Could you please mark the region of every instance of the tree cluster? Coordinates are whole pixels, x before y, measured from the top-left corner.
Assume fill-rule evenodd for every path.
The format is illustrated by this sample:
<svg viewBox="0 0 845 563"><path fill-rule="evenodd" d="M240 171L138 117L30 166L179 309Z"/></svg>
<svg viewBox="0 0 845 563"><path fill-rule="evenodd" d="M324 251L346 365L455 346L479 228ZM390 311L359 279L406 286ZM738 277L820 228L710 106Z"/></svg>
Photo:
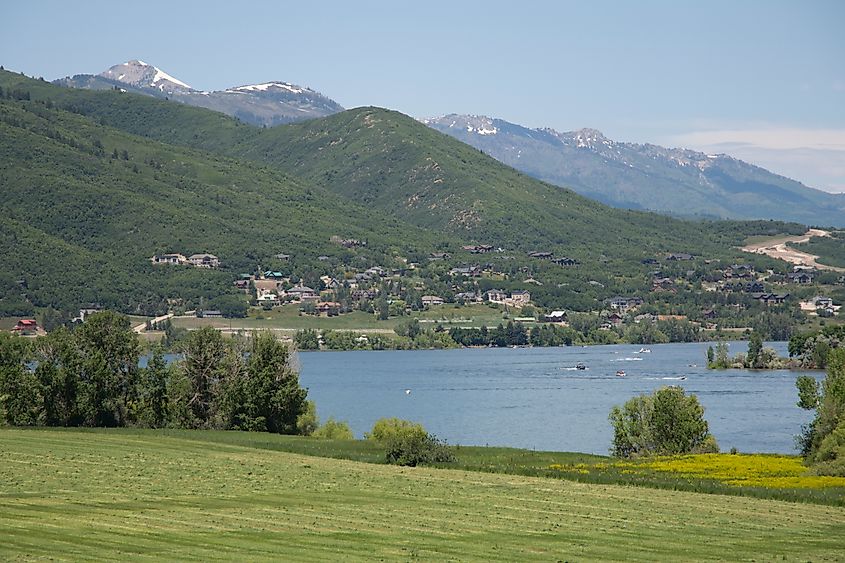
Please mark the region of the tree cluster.
<svg viewBox="0 0 845 563"><path fill-rule="evenodd" d="M225 340L217 329L205 328L191 332L183 342L183 359L170 365L158 349L145 367L140 367L140 346L127 317L111 312L91 314L77 329L60 328L32 342L6 335L0 336L0 418L10 425L75 426L108 427L133 426L255 430L291 434L298 432L297 420L307 409L306 392L300 385L291 350L268 333L260 334L248 341Z"/></svg>
<svg viewBox="0 0 845 563"><path fill-rule="evenodd" d="M718 445L709 431L708 422L703 418L704 410L694 395L687 396L681 387L669 386L660 388L650 395L642 395L634 397L625 403L622 407L616 406L611 410L609 417L614 429L614 434L611 451L614 456L628 458L652 455L665 455L718 452Z"/></svg>
<svg viewBox="0 0 845 563"><path fill-rule="evenodd" d="M819 474L845 476L845 349L840 348L829 352L826 375L820 386L815 378L808 376L800 376L796 382L799 393L799 406L809 410L815 410L815 418L805 429L799 441L803 455Z"/></svg>

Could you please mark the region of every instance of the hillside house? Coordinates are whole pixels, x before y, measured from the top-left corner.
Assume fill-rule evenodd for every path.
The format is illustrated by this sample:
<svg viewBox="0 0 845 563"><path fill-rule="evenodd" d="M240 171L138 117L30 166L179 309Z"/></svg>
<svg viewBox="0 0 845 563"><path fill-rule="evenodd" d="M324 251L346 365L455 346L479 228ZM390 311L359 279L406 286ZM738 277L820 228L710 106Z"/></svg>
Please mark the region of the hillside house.
<svg viewBox="0 0 845 563"><path fill-rule="evenodd" d="M517 306L528 304L531 296L529 291L525 290L516 290L511 292L510 299L511 303Z"/></svg>
<svg viewBox="0 0 845 563"><path fill-rule="evenodd" d="M366 300L372 300L376 298L377 294L377 290L367 289L355 289L351 294L352 299L357 301Z"/></svg>
<svg viewBox="0 0 845 563"><path fill-rule="evenodd" d="M430 253L429 258L430 261L439 261L447 259L451 257L452 256L448 253L444 252L433 252L435 253Z"/></svg>
<svg viewBox="0 0 845 563"><path fill-rule="evenodd" d="M26 335L35 334L39 328L36 319L20 319L12 329L12 332L21 335Z"/></svg>
<svg viewBox="0 0 845 563"><path fill-rule="evenodd" d="M492 289L485 292L484 296L487 301L494 303L500 303L504 302L507 298L507 292L497 289Z"/></svg>
<svg viewBox="0 0 845 563"><path fill-rule="evenodd" d="M319 299L319 294L313 289L309 287L299 285L301 286L296 286L287 290L286 295L292 296L295 300L304 301L311 300L315 300Z"/></svg>
<svg viewBox="0 0 845 563"><path fill-rule="evenodd" d="M263 278L271 280L281 280L285 278L284 274L282 272L269 270L264 272L263 273Z"/></svg>
<svg viewBox="0 0 845 563"><path fill-rule="evenodd" d="M765 305L772 305L783 304L789 296L789 294L761 293L763 294L752 294L752 297Z"/></svg>
<svg viewBox="0 0 845 563"><path fill-rule="evenodd" d="M669 261L689 261L694 259L693 255L686 253L671 253L665 258Z"/></svg>
<svg viewBox="0 0 845 563"><path fill-rule="evenodd" d="M259 305L276 306L280 304L280 300L278 295L274 292L261 292L257 298L257 302Z"/></svg>
<svg viewBox="0 0 845 563"><path fill-rule="evenodd" d="M572 258L566 257L557 258L552 260L552 262L561 266L574 266L579 264L578 260Z"/></svg>
<svg viewBox="0 0 845 563"><path fill-rule="evenodd" d="M638 297L616 297L609 300L609 305L611 309L624 312L639 306L643 304L643 299Z"/></svg>
<svg viewBox="0 0 845 563"><path fill-rule="evenodd" d="M471 303L480 302L483 300L481 296L474 292L460 292L455 295L455 300L458 302Z"/></svg>
<svg viewBox="0 0 845 563"><path fill-rule="evenodd" d="M239 279L234 281L233 284L237 289L244 292L248 292L250 287L250 280Z"/></svg>
<svg viewBox="0 0 845 563"><path fill-rule="evenodd" d="M789 282L804 285L812 283L814 279L814 274L811 272L802 271L800 272L794 272L787 274L787 278Z"/></svg>
<svg viewBox="0 0 845 563"><path fill-rule="evenodd" d="M492 252L494 248L492 245L482 244L478 245L467 245L462 247L464 251L467 251L474 254L487 253Z"/></svg>
<svg viewBox="0 0 845 563"><path fill-rule="evenodd" d="M528 256L534 258L551 260L553 256L553 252L543 251L534 251L528 253Z"/></svg>
<svg viewBox="0 0 845 563"><path fill-rule="evenodd" d="M183 265L188 263L188 259L184 255L177 253L171 253L167 254L155 255L150 259L152 263L156 265L160 264L177 265Z"/></svg>
<svg viewBox="0 0 845 563"><path fill-rule="evenodd" d="M616 313L612 313L607 317L607 321L613 326L620 326L623 322L623 318L620 314Z"/></svg>
<svg viewBox="0 0 845 563"><path fill-rule="evenodd" d="M543 322L564 324L568 322L566 311L556 310L547 314L542 317Z"/></svg>
<svg viewBox="0 0 845 563"><path fill-rule="evenodd" d="M338 316L342 305L337 302L328 301L326 302L321 302L316 305L316 311L318 315L333 316Z"/></svg>
<svg viewBox="0 0 845 563"><path fill-rule="evenodd" d="M102 305L94 303L90 303L87 307L80 308L79 314L76 318L72 319L72 322L84 322L89 315L96 313L102 312L104 309Z"/></svg>
<svg viewBox="0 0 845 563"><path fill-rule="evenodd" d="M480 277L482 274L482 269L478 266L464 266L462 267L458 267L452 268L449 272L450 275L455 276L476 277Z"/></svg>
<svg viewBox="0 0 845 563"><path fill-rule="evenodd" d="M192 266L202 268L215 269L219 267L220 261L218 257L212 254L194 254L188 257L188 261Z"/></svg>
<svg viewBox="0 0 845 563"><path fill-rule="evenodd" d="M442 297L429 295L424 295L421 299L423 306L444 305L445 301Z"/></svg>
<svg viewBox="0 0 845 563"><path fill-rule="evenodd" d="M274 257L275 258L282 261L289 261L292 255L281 253L278 254L275 254Z"/></svg>

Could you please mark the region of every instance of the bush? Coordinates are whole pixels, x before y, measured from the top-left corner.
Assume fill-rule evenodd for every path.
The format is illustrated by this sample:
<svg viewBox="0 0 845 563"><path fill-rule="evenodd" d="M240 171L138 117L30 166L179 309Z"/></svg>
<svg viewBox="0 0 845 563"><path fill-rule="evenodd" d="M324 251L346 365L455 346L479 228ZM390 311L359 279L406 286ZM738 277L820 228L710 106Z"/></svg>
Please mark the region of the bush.
<svg viewBox="0 0 845 563"><path fill-rule="evenodd" d="M354 440L354 436L347 422L337 421L330 417L326 422L312 433L313 437L337 440Z"/></svg>
<svg viewBox="0 0 845 563"><path fill-rule="evenodd" d="M455 457L453 451L446 443L427 433L399 433L389 438L386 443L386 461L391 464L412 467L423 464L455 462Z"/></svg>
<svg viewBox="0 0 845 563"><path fill-rule="evenodd" d="M297 434L307 436L312 435L319 427L319 421L316 410L316 405L313 401L307 400L305 404L305 409L297 418L296 424Z"/></svg>
<svg viewBox="0 0 845 563"><path fill-rule="evenodd" d="M614 428L614 436L611 451L614 456L627 458L651 455L669 455L689 453L711 453L718 452L718 445L709 431L707 422L703 418L704 410L694 395L686 396L682 388L674 386L660 388L651 395L642 395L632 398L621 407L614 407L609 416Z"/></svg>
<svg viewBox="0 0 845 563"><path fill-rule="evenodd" d="M400 437L409 436L415 436L419 437L428 436L427 432L421 424L393 417L394 418L382 418L376 421L370 433L365 434L366 439L386 444L390 441Z"/></svg>

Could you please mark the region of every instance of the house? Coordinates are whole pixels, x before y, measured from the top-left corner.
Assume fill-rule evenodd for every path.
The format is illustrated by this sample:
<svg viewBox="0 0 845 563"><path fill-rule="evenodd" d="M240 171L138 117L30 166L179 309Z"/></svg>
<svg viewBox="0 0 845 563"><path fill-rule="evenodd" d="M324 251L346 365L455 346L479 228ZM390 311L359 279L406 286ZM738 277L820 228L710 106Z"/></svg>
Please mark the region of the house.
<svg viewBox="0 0 845 563"><path fill-rule="evenodd" d="M316 312L321 315L323 314L327 316L338 316L341 306L341 304L337 302L330 302L321 302L316 305Z"/></svg>
<svg viewBox="0 0 845 563"><path fill-rule="evenodd" d="M177 253L172 253L168 254L155 255L150 259L153 264L169 264L182 265L188 263L188 260L184 255Z"/></svg>
<svg viewBox="0 0 845 563"><path fill-rule="evenodd" d="M634 317L634 322L639 323L644 322L653 323L657 321L657 316L653 314L645 313L647 314L641 314Z"/></svg>
<svg viewBox="0 0 845 563"><path fill-rule="evenodd" d="M821 296L817 296L807 301L803 301L799 303L800 309L808 312L811 314L815 314L822 313L831 316L835 315L841 307L833 304L833 300L830 298Z"/></svg>
<svg viewBox="0 0 845 563"><path fill-rule="evenodd" d="M80 308L78 317L72 320L72 322L84 322L87 317L92 314L100 312L104 310L101 304L91 303L86 307Z"/></svg>
<svg viewBox="0 0 845 563"><path fill-rule="evenodd" d="M275 280L279 280L284 279L285 275L281 272L268 270L263 273L263 277L266 279Z"/></svg>
<svg viewBox="0 0 845 563"><path fill-rule="evenodd" d="M765 291L764 285L759 282L750 282L744 285L743 290L748 293L756 293Z"/></svg>
<svg viewBox="0 0 845 563"><path fill-rule="evenodd" d="M20 319L13 328L11 332L23 335L35 334L39 328L35 319Z"/></svg>
<svg viewBox="0 0 845 563"><path fill-rule="evenodd" d="M742 279L749 278L753 275L754 271L753 267L749 264L733 264L724 270L724 278L729 279L735 278Z"/></svg>
<svg viewBox="0 0 845 563"><path fill-rule="evenodd" d="M530 292L526 290L516 290L512 292L511 291L510 300L514 305L522 305L530 303Z"/></svg>
<svg viewBox="0 0 845 563"><path fill-rule="evenodd" d="M493 245L479 244L481 245L467 245L462 247L464 251L468 251L468 252L476 254L483 253L488 253L493 251Z"/></svg>
<svg viewBox="0 0 845 563"><path fill-rule="evenodd" d="M611 313L607 318L607 322L608 322L613 326L620 326L623 322L623 317L617 313Z"/></svg>
<svg viewBox="0 0 845 563"><path fill-rule="evenodd" d="M289 261L292 255L281 253L274 255L274 258L284 261Z"/></svg>
<svg viewBox="0 0 845 563"><path fill-rule="evenodd" d="M657 315L657 321L685 321L689 318L685 315Z"/></svg>
<svg viewBox="0 0 845 563"><path fill-rule="evenodd" d="M352 238L342 238L338 236L330 236L330 242L341 245L346 248L363 247L367 246L367 242Z"/></svg>
<svg viewBox="0 0 845 563"><path fill-rule="evenodd" d="M641 259L641 263L645 265L651 265L658 264L658 260L654 258L646 258L642 260Z"/></svg>
<svg viewBox="0 0 845 563"><path fill-rule="evenodd" d="M561 266L573 266L579 264L578 260L572 258L566 257L557 258L552 260L552 262Z"/></svg>
<svg viewBox="0 0 845 563"><path fill-rule="evenodd" d="M552 252L544 251L535 251L533 252L529 252L528 255L529 257L541 259L550 259L554 256Z"/></svg>
<svg viewBox="0 0 845 563"><path fill-rule="evenodd" d="M426 295L421 298L423 306L441 305L445 303L445 300L438 296Z"/></svg>
<svg viewBox="0 0 845 563"><path fill-rule="evenodd" d="M825 308L833 306L833 301L831 298L820 296L816 296L810 301L814 304L815 308Z"/></svg>
<svg viewBox="0 0 845 563"><path fill-rule="evenodd" d="M463 292L455 294L455 300L458 302L470 303L483 301L482 300L481 296L474 292Z"/></svg>
<svg viewBox="0 0 845 563"><path fill-rule="evenodd" d="M233 284L237 289L246 292L249 292L250 280L246 280L240 279L234 281Z"/></svg>
<svg viewBox="0 0 845 563"><path fill-rule="evenodd" d="M444 260L449 258L452 256L448 253L444 252L433 252L435 253L430 253L429 258L430 261L435 261Z"/></svg>
<svg viewBox="0 0 845 563"><path fill-rule="evenodd" d="M674 284L674 280L670 278L666 277L656 278L652 280L652 291L668 291L673 289Z"/></svg>
<svg viewBox="0 0 845 563"><path fill-rule="evenodd" d="M482 269L478 266L466 266L453 268L449 271L449 275L455 276L476 277L480 277L482 274Z"/></svg>
<svg viewBox="0 0 845 563"><path fill-rule="evenodd" d="M279 298L277 294L273 292L262 292L257 298L257 304L262 305L276 306L280 304Z"/></svg>
<svg viewBox="0 0 845 563"><path fill-rule="evenodd" d="M371 275L372 276L384 277L386 274L386 270L383 268L379 266L375 266L370 268L366 270L366 273Z"/></svg>
<svg viewBox="0 0 845 563"><path fill-rule="evenodd" d="M301 286L296 286L287 290L285 293L301 301L308 300L315 300L319 298L318 293L313 289L309 287L299 285Z"/></svg>
<svg viewBox="0 0 845 563"><path fill-rule="evenodd" d="M326 275L320 277L320 279L326 289L330 289L335 290L342 286L342 285L336 278Z"/></svg>
<svg viewBox="0 0 845 563"><path fill-rule="evenodd" d="M565 311L555 310L543 316L543 322L552 323L566 323L568 319Z"/></svg>
<svg viewBox="0 0 845 563"><path fill-rule="evenodd" d="M357 301L364 300L371 300L375 299L377 295L377 291L371 290L357 289L359 290L354 290L351 294L352 299Z"/></svg>
<svg viewBox="0 0 845 563"><path fill-rule="evenodd" d="M716 311L714 310L716 309L707 309L702 312L702 317L706 319L714 319L718 316Z"/></svg>
<svg viewBox="0 0 845 563"><path fill-rule="evenodd" d="M815 275L811 272L800 271L802 272L795 272L787 274L788 281L793 283L800 284L812 284Z"/></svg>
<svg viewBox="0 0 845 563"><path fill-rule="evenodd" d="M684 253L671 253L665 258L669 261L686 261L693 260L694 257L690 254Z"/></svg>
<svg viewBox="0 0 845 563"><path fill-rule="evenodd" d="M497 289L492 289L485 292L484 296L487 301L495 303L499 302L504 302L507 298L507 293L501 290Z"/></svg>
<svg viewBox="0 0 845 563"><path fill-rule="evenodd" d="M755 299L766 305L779 304L784 303L789 296L789 294L761 293L763 294L755 294L751 296Z"/></svg>
<svg viewBox="0 0 845 563"><path fill-rule="evenodd" d="M195 267L207 268L211 269L218 268L220 264L219 258L217 256L210 254L194 254L188 257L188 262Z"/></svg>
<svg viewBox="0 0 845 563"><path fill-rule="evenodd" d="M222 318L223 316L221 311L217 310L197 310L195 314L197 318Z"/></svg>
<svg viewBox="0 0 845 563"><path fill-rule="evenodd" d="M611 309L624 312L628 310L639 306L643 304L643 300L638 297L616 297L609 300L609 305Z"/></svg>

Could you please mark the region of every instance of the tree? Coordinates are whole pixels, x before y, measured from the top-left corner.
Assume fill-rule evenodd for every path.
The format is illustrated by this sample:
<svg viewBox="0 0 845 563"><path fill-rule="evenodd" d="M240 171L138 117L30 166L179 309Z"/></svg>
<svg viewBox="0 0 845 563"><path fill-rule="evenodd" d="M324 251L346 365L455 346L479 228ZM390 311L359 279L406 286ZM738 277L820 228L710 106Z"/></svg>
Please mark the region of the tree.
<svg viewBox="0 0 845 563"><path fill-rule="evenodd" d="M307 390L299 385L298 374L293 367L293 360L289 347L277 340L270 332L264 332L253 337L245 370L227 382L226 388L230 427L241 429L266 431L285 434L293 434L297 432L297 420L307 409Z"/></svg>
<svg viewBox="0 0 845 563"><path fill-rule="evenodd" d="M749 342L748 350L746 358L746 367L753 368L757 368L762 367L760 360L761 354L763 347L763 342L762 337L759 332L755 330L752 333Z"/></svg>
<svg viewBox="0 0 845 563"><path fill-rule="evenodd" d="M326 422L313 432L314 437L337 440L353 440L354 436L347 422L337 421L334 418L330 417Z"/></svg>
<svg viewBox="0 0 845 563"><path fill-rule="evenodd" d="M660 388L651 395L640 395L629 400L622 407L616 406L612 409L609 417L614 429L614 436L611 450L614 456L627 458L651 455L669 455L696 452L718 451L718 446L709 431L708 424L703 418L704 410L694 395L686 396L682 388L674 386Z"/></svg>
<svg viewBox="0 0 845 563"><path fill-rule="evenodd" d="M0 420L12 425L34 425L40 423L40 402L38 381L34 374L25 367L25 363L29 358L29 349L26 341L5 333L0 333Z"/></svg>
<svg viewBox="0 0 845 563"><path fill-rule="evenodd" d="M141 400L142 418L145 423L154 428L160 428L166 426L169 420L169 407L168 384L171 372L165 361L160 347L156 347L143 374L143 382Z"/></svg>
<svg viewBox="0 0 845 563"><path fill-rule="evenodd" d="M221 369L224 358L227 352L227 347L219 331L210 327L205 327L190 333L186 341L184 350L185 356L182 369L187 380L187 391L186 403L198 425L205 426L209 424L212 417L216 388L221 379Z"/></svg>
<svg viewBox="0 0 845 563"><path fill-rule="evenodd" d="M814 420L806 427L800 442L802 453L809 464L815 464L817 473L845 476L845 349L833 349L829 354L827 372L820 387L812 378L806 376L798 378L796 382L799 394L799 406L810 410L815 409L816 413Z"/></svg>

